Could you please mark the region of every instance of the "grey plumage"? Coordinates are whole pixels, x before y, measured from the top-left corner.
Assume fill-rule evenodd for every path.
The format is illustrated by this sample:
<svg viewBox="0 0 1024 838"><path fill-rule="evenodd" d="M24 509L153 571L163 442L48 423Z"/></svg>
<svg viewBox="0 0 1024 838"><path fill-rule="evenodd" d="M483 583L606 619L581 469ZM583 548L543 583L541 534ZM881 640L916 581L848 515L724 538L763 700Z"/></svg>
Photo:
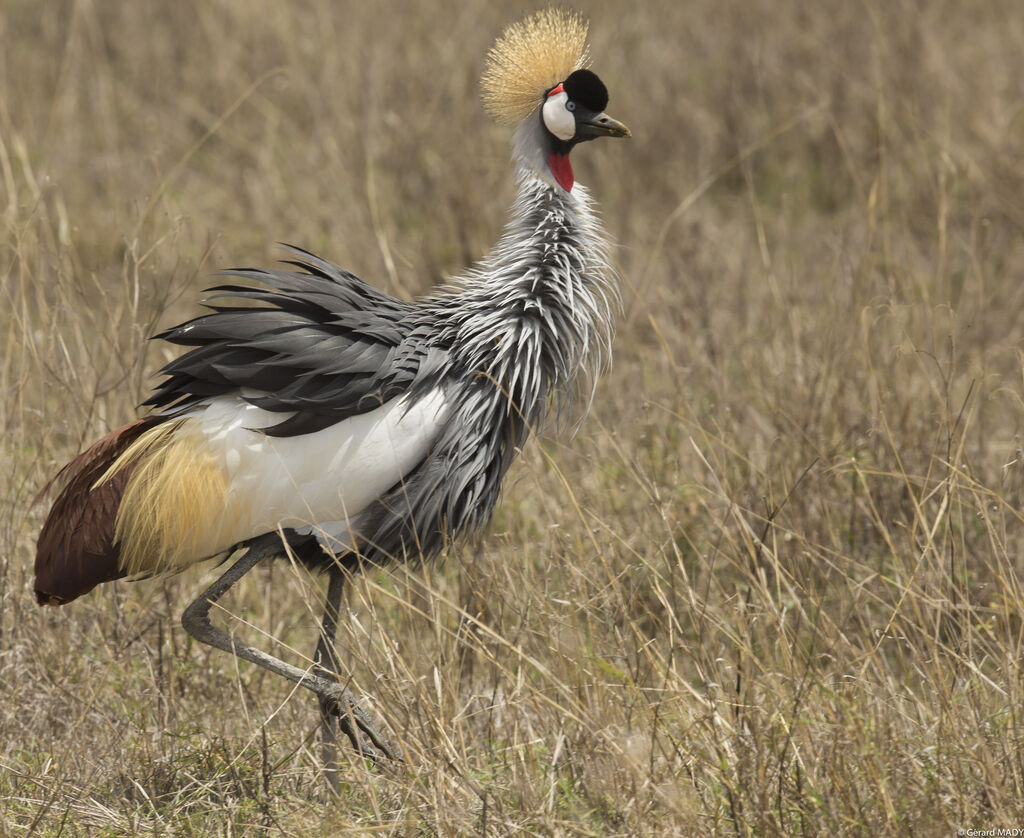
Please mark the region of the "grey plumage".
<svg viewBox="0 0 1024 838"><path fill-rule="evenodd" d="M579 391L588 406L597 374L606 361L617 297L603 235L583 186L567 193L524 166L519 169L519 194L504 236L486 261L417 302L400 301L306 251L290 248L298 271L249 269L227 272L261 286L222 285L209 302L214 312L163 332L159 338L193 348L162 369L167 378L146 403L174 416L212 398L240 393L250 403L282 415L281 421L262 432L274 436L295 436L311 433L405 395L415 399L440 387L455 408L424 460L378 500L343 524L343 531L314 532L332 552L353 550L362 561L376 562L435 554L452 538L485 524L494 509L505 473L531 433L542 426L551 398ZM227 296L259 304L258 309L223 304ZM328 560L314 551L305 553L315 565Z"/></svg>

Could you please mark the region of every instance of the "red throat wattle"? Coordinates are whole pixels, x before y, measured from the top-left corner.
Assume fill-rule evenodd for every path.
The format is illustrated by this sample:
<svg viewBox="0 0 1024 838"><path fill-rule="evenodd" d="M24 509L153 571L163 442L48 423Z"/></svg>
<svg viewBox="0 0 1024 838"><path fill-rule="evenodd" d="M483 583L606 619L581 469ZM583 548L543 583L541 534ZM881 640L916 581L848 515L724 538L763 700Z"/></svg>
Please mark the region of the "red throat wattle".
<svg viewBox="0 0 1024 838"><path fill-rule="evenodd" d="M558 184L568 192L571 191L574 184L574 176L569 157L570 156L553 153L548 155L548 164L551 172Z"/></svg>

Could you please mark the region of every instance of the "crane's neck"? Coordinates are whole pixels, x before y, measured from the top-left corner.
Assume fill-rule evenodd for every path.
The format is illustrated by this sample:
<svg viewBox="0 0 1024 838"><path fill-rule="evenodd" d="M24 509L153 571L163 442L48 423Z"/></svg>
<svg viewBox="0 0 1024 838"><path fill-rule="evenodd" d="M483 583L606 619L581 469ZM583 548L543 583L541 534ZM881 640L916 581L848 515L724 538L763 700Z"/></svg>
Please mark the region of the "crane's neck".
<svg viewBox="0 0 1024 838"><path fill-rule="evenodd" d="M569 157L570 143L558 140L545 129L539 111L520 124L515 133L513 157L519 170L526 170L553 186L569 193L573 192L575 179Z"/></svg>
<svg viewBox="0 0 1024 838"><path fill-rule="evenodd" d="M518 411L535 418L551 392L578 391L588 406L597 375L606 364L619 299L614 270L608 259L608 243L584 187L577 184L569 191L559 185L548 169L543 149L527 154L517 142L518 193L505 233L486 259L457 280L447 292L459 294L459 305L451 308L453 348L465 365L493 379L505 390Z"/></svg>

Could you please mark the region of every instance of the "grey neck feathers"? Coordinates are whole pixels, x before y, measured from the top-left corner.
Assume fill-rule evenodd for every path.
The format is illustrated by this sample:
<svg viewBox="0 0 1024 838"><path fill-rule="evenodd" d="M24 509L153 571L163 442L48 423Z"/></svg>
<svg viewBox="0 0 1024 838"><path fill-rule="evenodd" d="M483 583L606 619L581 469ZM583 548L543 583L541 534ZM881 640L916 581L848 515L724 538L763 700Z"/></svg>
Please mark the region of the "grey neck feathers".
<svg viewBox="0 0 1024 838"><path fill-rule="evenodd" d="M579 395L585 413L591 402L598 373L607 365L613 328L613 315L619 304L615 272L609 263L607 239L594 212L586 189L578 183L569 194L552 182L543 153L530 154L530 134L521 128L516 143L518 193L506 231L488 257L432 296L436 315L448 322L447 337L452 353L461 365L493 380L509 396L512 407L531 425L538 422L550 395ZM453 295L459 296L459 306L454 305Z"/></svg>

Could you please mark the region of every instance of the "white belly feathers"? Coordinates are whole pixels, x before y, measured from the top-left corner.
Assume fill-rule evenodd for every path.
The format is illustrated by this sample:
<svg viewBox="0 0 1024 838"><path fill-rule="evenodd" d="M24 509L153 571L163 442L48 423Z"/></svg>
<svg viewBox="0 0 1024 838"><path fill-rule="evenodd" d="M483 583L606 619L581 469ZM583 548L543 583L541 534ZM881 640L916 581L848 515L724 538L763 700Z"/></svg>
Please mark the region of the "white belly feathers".
<svg viewBox="0 0 1024 838"><path fill-rule="evenodd" d="M436 390L411 404L405 397L388 402L374 410L349 418L312 434L288 437L269 437L254 430L280 423L283 414L269 412L237 399L215 401L195 416L211 452L224 464L227 506L248 510L237 520L237 530L223 533L223 540L231 543L282 527L300 528L350 520L409 473L425 457L440 432L448 413L443 392Z"/></svg>
<svg viewBox="0 0 1024 838"><path fill-rule="evenodd" d="M397 484L422 461L438 438L450 411L443 391L437 389L414 401L405 396L311 434L275 438L258 432L287 418L287 414L267 412L237 397L217 398L183 417L165 422L140 437L99 482L103 482L123 467L134 469L118 510L115 535L120 547L120 567L130 574L171 571L222 553L241 541L285 527L315 533L324 545L338 551L349 545L349 522L377 498Z"/></svg>

